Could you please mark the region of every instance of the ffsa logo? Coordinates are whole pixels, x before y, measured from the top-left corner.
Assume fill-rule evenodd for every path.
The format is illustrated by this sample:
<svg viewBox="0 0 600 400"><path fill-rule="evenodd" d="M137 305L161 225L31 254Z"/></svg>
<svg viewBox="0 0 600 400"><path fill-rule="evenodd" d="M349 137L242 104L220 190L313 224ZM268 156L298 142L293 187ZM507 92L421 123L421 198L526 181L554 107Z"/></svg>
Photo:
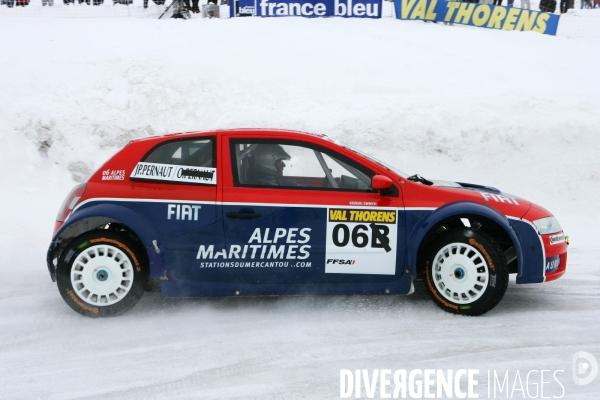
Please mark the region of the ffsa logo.
<svg viewBox="0 0 600 400"><path fill-rule="evenodd" d="M582 351L575 353L572 359L572 377L574 382L578 385L586 385L592 382L596 377L598 373L598 365L597 361L593 355L586 352Z"/></svg>
<svg viewBox="0 0 600 400"><path fill-rule="evenodd" d="M350 265L355 264L356 260L346 259L327 259L327 264L333 264L346 265Z"/></svg>

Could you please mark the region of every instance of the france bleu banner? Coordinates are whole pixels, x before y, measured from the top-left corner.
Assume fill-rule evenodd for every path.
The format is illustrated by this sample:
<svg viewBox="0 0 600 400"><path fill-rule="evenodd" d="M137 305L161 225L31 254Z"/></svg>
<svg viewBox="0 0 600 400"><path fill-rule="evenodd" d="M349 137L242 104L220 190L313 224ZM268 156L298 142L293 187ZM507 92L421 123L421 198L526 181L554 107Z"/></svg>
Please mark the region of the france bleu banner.
<svg viewBox="0 0 600 400"><path fill-rule="evenodd" d="M255 15L263 17L299 16L306 17L333 17L335 16L349 18L381 18L382 0L256 0Z"/></svg>
<svg viewBox="0 0 600 400"><path fill-rule="evenodd" d="M488 4L464 3L457 1L435 0L394 0L397 19L412 20L418 19L423 20L456 23L486 28L521 31L533 31L545 34L556 35L559 20L559 16L543 12L511 7L496 6Z"/></svg>

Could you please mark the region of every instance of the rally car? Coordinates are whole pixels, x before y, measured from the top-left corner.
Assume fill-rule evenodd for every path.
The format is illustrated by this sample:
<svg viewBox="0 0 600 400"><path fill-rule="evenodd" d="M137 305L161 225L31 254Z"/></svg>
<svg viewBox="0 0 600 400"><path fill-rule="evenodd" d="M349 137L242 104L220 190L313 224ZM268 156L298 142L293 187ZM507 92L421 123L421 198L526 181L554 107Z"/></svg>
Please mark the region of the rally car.
<svg viewBox="0 0 600 400"><path fill-rule="evenodd" d="M549 282L565 274L568 242L558 221L549 211L520 198L483 185L429 180L417 175L409 176L364 153L322 135L279 130L241 129L175 134L133 140L92 175L87 182L74 188L60 209L47 257L49 271L66 303L77 312L90 317L118 315L132 308L148 287L159 287L164 297L256 296L269 295L392 295L413 293L415 281L421 281L435 303L448 312L467 315L481 315L496 306L506 292L510 273L516 274L516 284Z"/></svg>

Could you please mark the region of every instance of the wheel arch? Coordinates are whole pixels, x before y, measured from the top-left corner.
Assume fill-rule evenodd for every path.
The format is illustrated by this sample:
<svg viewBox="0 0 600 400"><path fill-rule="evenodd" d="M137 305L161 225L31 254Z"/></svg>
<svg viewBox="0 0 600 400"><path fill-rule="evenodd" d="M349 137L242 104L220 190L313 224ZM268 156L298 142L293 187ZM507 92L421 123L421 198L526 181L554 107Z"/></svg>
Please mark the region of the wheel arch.
<svg viewBox="0 0 600 400"><path fill-rule="evenodd" d="M69 242L80 235L108 224L117 224L129 234L132 239L140 242L148 257L150 277L156 278L161 276L164 264L163 249L158 254L153 241L162 242L158 231L151 225L143 215L129 208L114 204L98 204L86 207L73 213L56 233L48 250L47 257L47 263L53 282L56 278L55 261L60 257L60 253Z"/></svg>
<svg viewBox="0 0 600 400"><path fill-rule="evenodd" d="M408 237L406 261L412 274L416 275L421 272L420 260L429 243L440 233L452 227L466 227L461 219L466 218L472 224L483 230L498 242L505 253L509 266L510 272L521 272L523 256L520 242L507 217L495 209L478 203L466 202L455 202L440 207L419 222Z"/></svg>

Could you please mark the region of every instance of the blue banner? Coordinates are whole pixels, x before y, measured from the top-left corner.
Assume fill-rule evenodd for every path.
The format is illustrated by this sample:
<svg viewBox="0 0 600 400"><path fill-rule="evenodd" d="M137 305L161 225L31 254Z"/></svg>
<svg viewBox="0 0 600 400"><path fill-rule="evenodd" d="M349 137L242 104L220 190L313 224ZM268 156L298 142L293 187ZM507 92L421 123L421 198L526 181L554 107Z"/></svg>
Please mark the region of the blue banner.
<svg viewBox="0 0 600 400"><path fill-rule="evenodd" d="M382 0L256 0L256 15L263 17L276 17L291 16L314 17L328 17L363 18L381 18L382 4Z"/></svg>
<svg viewBox="0 0 600 400"><path fill-rule="evenodd" d="M235 7L230 7L232 13L235 12L235 15L231 16L255 16L255 0L238 0L234 2Z"/></svg>
<svg viewBox="0 0 600 400"><path fill-rule="evenodd" d="M533 10L473 3L464 3L456 1L434 0L394 0L395 4L396 18L407 20L421 20L456 23L486 28L521 31L533 31L545 34L556 35L559 19L558 15Z"/></svg>

